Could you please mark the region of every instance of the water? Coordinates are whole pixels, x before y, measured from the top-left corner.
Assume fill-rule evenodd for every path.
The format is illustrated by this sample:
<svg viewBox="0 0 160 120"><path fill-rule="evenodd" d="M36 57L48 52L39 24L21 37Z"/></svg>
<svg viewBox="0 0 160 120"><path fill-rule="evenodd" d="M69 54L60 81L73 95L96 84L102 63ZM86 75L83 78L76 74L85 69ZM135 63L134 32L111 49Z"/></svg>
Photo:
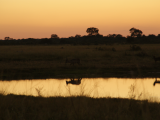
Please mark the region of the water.
<svg viewBox="0 0 160 120"><path fill-rule="evenodd" d="M141 99L147 99L151 101L155 101L160 102L160 84L155 84L155 87L153 84L155 80L155 78L134 79L124 78L81 78L83 79L78 81L77 79L72 80L72 83L76 83L71 85L71 79L53 79L25 80L21 80L15 81L17 80L7 81L0 81L0 93L7 95L7 94L26 95L41 96L45 97L58 96L66 97L71 96L79 96L83 95L84 96L97 98L106 97L108 97L131 98L143 100ZM70 81L67 86L66 81Z"/></svg>

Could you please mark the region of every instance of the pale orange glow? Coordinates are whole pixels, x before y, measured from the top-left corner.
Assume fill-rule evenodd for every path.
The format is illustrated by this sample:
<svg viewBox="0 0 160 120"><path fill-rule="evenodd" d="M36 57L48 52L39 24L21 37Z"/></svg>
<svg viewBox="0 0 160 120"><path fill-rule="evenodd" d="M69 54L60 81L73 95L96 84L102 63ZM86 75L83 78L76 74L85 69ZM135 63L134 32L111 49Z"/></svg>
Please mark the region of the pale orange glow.
<svg viewBox="0 0 160 120"><path fill-rule="evenodd" d="M132 1L126 0L92 0L39 0L1 0L0 3L0 35L0 39L4 39L4 37L9 36L16 39L19 38L27 38L31 37L36 38L42 38L46 37L49 38L51 34L56 34L61 37L65 37L74 36L77 34L86 35L86 29L89 27L95 27L99 28L99 32L104 35L113 34L121 34L125 36L129 34L129 29L133 27L137 28L142 30L144 34L154 34L156 35L160 33L160 12L159 14L160 9L159 4L160 6L160 0L136 0Z"/></svg>

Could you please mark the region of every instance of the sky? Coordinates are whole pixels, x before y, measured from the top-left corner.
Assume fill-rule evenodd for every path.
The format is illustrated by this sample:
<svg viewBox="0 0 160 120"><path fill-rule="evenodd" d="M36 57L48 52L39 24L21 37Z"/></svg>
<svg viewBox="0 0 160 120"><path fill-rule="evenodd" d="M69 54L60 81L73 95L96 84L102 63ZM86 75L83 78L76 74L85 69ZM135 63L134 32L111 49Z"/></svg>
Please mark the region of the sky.
<svg viewBox="0 0 160 120"><path fill-rule="evenodd" d="M67 37L74 36L77 34L82 35L87 35L86 30L90 27L95 27L99 29L99 33L105 36L109 34L121 34L124 36L130 35L129 30L130 28L134 27L141 30L145 35L152 34L156 35L160 34L160 0L99 0L0 0L0 39L4 39L4 37L10 37L15 39L30 38L50 38L52 34L56 34L60 37Z"/></svg>

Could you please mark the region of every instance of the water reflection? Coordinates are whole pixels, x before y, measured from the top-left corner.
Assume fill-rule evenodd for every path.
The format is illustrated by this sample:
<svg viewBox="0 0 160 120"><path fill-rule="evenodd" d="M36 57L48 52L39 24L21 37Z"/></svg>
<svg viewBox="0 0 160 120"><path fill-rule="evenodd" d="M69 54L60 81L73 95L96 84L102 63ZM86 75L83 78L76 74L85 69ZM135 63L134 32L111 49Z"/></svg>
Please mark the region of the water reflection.
<svg viewBox="0 0 160 120"><path fill-rule="evenodd" d="M152 85L160 82L155 80L154 78L136 79L132 79L126 78L128 79L120 78L83 78L83 80L80 78L74 78L70 79L61 79L31 80L24 80L14 81L16 80L10 81L0 81L0 92L4 94L12 94L25 95L42 96L46 97L55 96L61 96L65 97L69 96L82 95L90 97L114 97L127 98L142 99L146 99L160 101L160 83L158 86L158 84L154 86ZM76 81L78 85L73 84Z"/></svg>
<svg viewBox="0 0 160 120"><path fill-rule="evenodd" d="M160 84L160 83L159 79L158 81L156 77L154 84L153 82L154 87L156 83L157 85L157 83Z"/></svg>
<svg viewBox="0 0 160 120"><path fill-rule="evenodd" d="M75 78L70 78L70 81L66 81L67 86L69 84L78 85L82 84L81 83L82 78L78 78L76 81Z"/></svg>

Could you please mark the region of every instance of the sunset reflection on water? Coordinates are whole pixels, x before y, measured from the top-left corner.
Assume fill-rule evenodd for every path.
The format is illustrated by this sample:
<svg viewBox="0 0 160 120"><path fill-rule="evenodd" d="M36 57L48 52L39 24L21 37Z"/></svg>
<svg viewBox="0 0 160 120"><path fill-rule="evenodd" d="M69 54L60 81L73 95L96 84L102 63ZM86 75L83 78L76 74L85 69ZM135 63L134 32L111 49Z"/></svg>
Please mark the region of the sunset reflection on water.
<svg viewBox="0 0 160 120"><path fill-rule="evenodd" d="M26 80L21 80L15 81L17 80L9 81L0 81L0 91L1 93L7 95L7 94L26 95L41 96L46 97L63 96L61 97L76 96L84 96L97 98L104 97L113 97L126 98L143 99L147 99L153 101L160 101L160 84L156 84L154 87L153 85L155 78L134 79L126 78L82 78L81 82L82 83L78 85L72 84L66 84L66 81L70 81L70 79L46 79Z"/></svg>

